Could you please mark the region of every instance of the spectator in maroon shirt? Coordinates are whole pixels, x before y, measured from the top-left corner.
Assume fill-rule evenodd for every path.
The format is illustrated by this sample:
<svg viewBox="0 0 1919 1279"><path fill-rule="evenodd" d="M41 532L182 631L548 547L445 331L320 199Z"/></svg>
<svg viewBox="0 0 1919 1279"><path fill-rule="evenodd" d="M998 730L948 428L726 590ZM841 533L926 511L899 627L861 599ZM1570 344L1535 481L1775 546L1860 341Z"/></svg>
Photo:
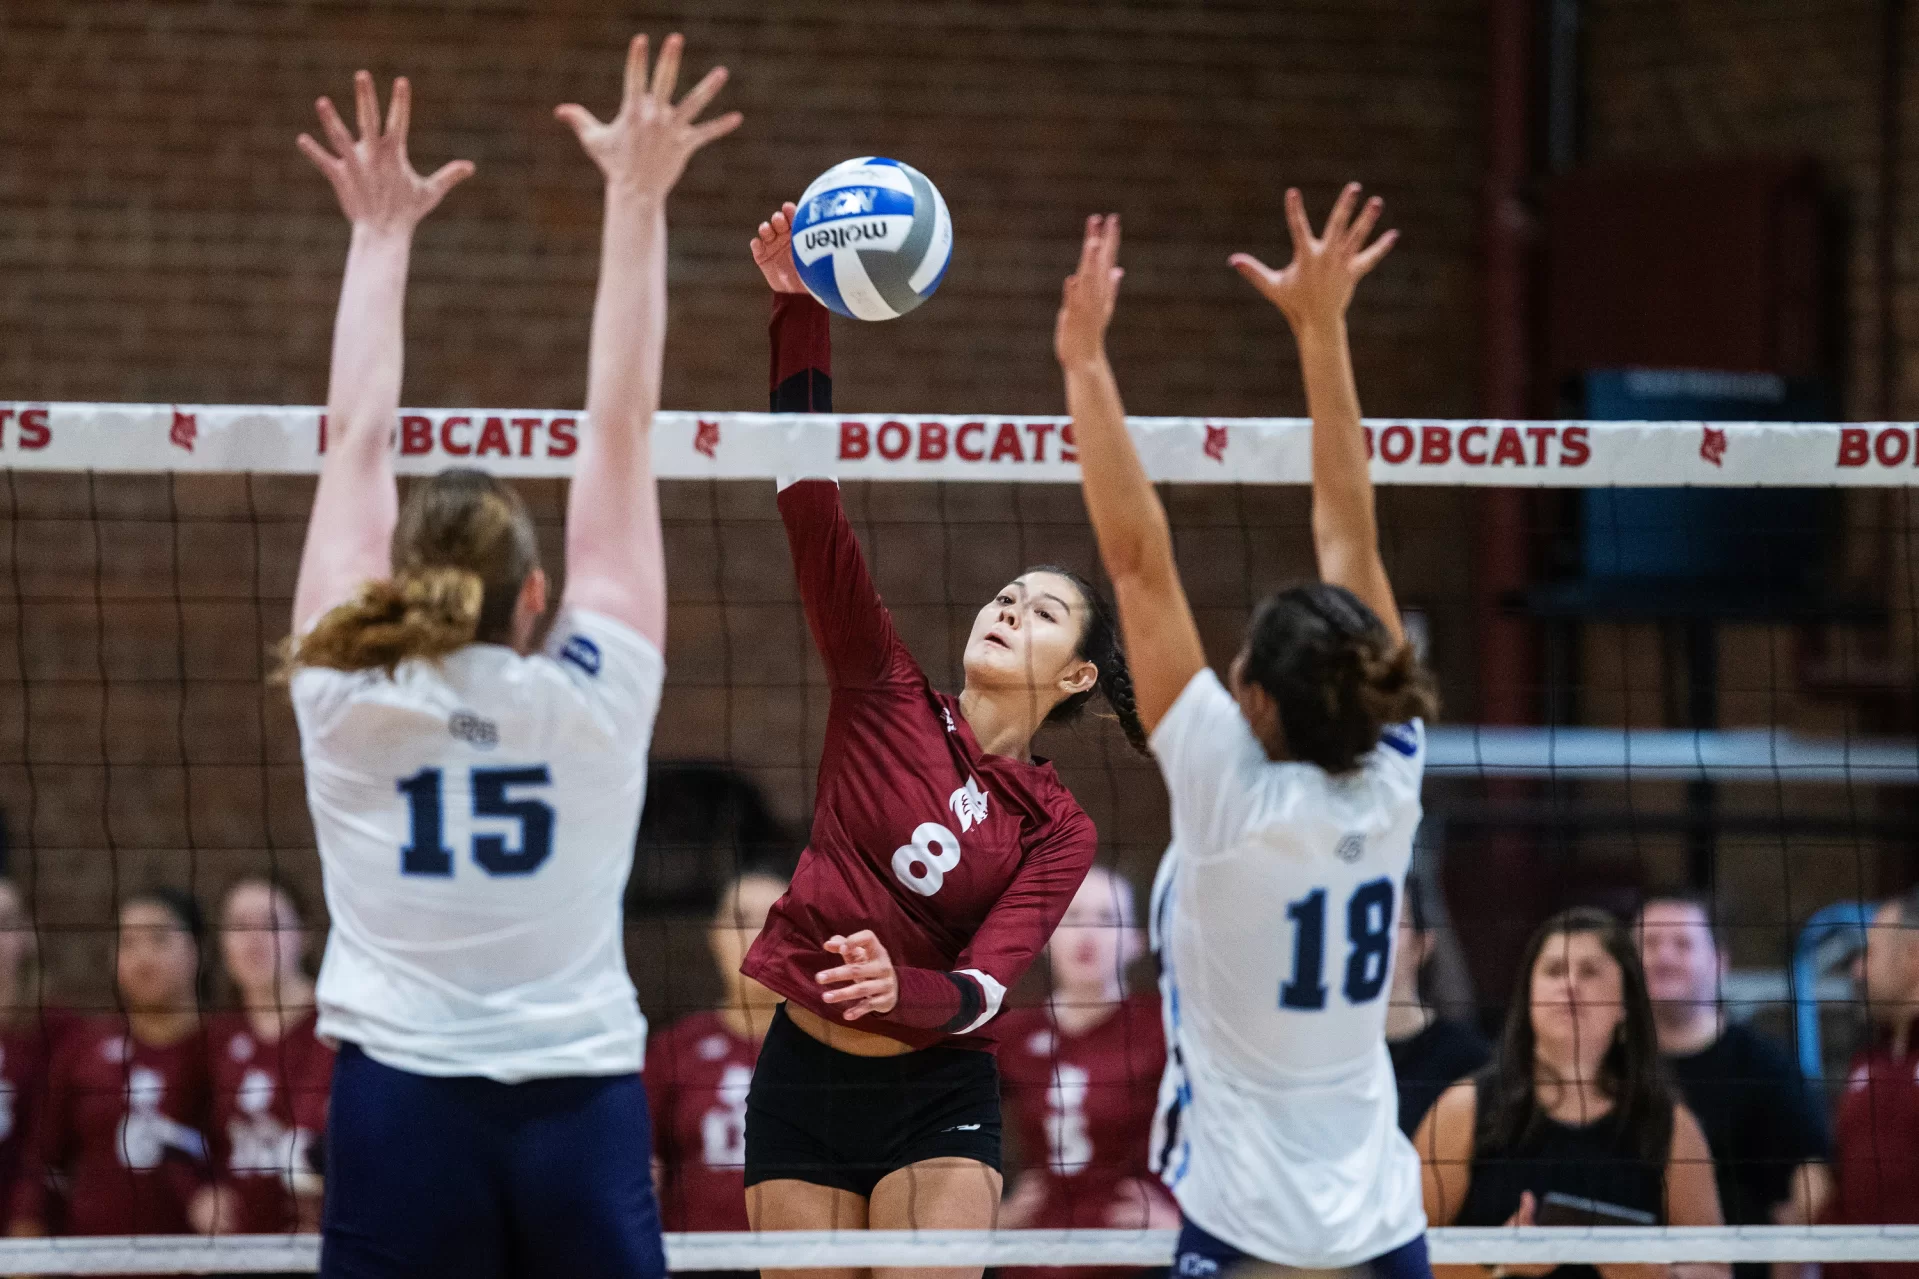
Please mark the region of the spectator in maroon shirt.
<svg viewBox="0 0 1919 1279"><path fill-rule="evenodd" d="M218 1180L197 1197L190 1216L203 1233L263 1234L318 1229L321 1186L315 1150L323 1135L334 1053L317 1038L313 980L306 967L305 913L290 887L275 878L256 874L242 877L226 891L221 915L220 952L237 1008L209 1019L213 1152Z"/></svg>
<svg viewBox="0 0 1919 1279"><path fill-rule="evenodd" d="M194 899L178 890L155 888L131 895L120 908L115 978L122 1014L87 1018L63 1039L52 1059L45 1098L34 1127L30 1169L23 1169L15 1190L12 1235L190 1234L188 1206L210 1179L207 1159L208 1091L206 1042L198 1009L202 919Z"/></svg>
<svg viewBox="0 0 1919 1279"><path fill-rule="evenodd" d="M1132 884L1110 869L1095 866L1079 889L1047 949L1052 991L1044 1006L1007 1013L999 1028L1003 1090L1023 1166L1001 1208L1000 1228L1178 1228L1179 1212L1170 1195L1148 1169L1148 1145L1166 1051L1158 994L1127 992L1126 972L1144 951ZM1003 1279L1085 1279L1111 1270L1049 1267L1003 1269Z"/></svg>
<svg viewBox="0 0 1919 1279"><path fill-rule="evenodd" d="M1919 889L1884 904L1875 915L1853 972L1868 1014L1880 1036L1876 1044L1855 1059L1838 1112L1833 1170L1835 1187L1826 1218L1835 1225L1919 1224ZM1826 1267L1827 1279L1919 1279L1919 1263L1850 1263Z"/></svg>
<svg viewBox="0 0 1919 1279"><path fill-rule="evenodd" d="M747 871L724 888L709 931L709 944L722 982L723 996L714 1010L696 1012L649 1036L645 1080L653 1121L656 1185L665 1231L747 1231L744 1178L746 1094L760 1046L779 1002L778 996L738 972L746 951L758 936L771 907L786 890L787 878L767 871Z"/></svg>
<svg viewBox="0 0 1919 1279"><path fill-rule="evenodd" d="M15 884L0 877L0 1216L10 1216L15 1188L23 1166L26 1144L43 1096L50 1056L77 1019L69 1010L44 1004L35 926Z"/></svg>

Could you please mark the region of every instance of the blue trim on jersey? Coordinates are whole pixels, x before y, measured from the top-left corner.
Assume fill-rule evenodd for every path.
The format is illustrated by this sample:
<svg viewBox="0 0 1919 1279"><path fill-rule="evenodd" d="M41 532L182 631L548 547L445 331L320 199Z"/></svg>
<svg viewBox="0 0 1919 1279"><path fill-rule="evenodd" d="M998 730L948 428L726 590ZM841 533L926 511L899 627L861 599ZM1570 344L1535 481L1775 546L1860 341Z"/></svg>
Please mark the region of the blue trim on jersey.
<svg viewBox="0 0 1919 1279"><path fill-rule="evenodd" d="M590 677L599 677L603 663L602 651L597 643L584 635L576 634L568 638L559 654L560 660L572 663Z"/></svg>
<svg viewBox="0 0 1919 1279"><path fill-rule="evenodd" d="M1160 963L1166 1006L1173 1033L1166 1045L1170 1067L1177 1072L1179 1082L1172 1105L1165 1115L1165 1138L1157 1161L1163 1183L1175 1188L1189 1172L1191 1160L1191 1142L1181 1134L1180 1120L1192 1104L1190 1077L1184 1066L1179 1037L1181 1022L1181 1002L1176 976L1169 954L1168 918L1177 890L1175 883L1169 880L1157 904L1154 929L1159 943L1157 954Z"/></svg>
<svg viewBox="0 0 1919 1279"><path fill-rule="evenodd" d="M1418 732L1410 723L1388 727L1381 732L1381 742L1409 759L1417 754L1418 748Z"/></svg>

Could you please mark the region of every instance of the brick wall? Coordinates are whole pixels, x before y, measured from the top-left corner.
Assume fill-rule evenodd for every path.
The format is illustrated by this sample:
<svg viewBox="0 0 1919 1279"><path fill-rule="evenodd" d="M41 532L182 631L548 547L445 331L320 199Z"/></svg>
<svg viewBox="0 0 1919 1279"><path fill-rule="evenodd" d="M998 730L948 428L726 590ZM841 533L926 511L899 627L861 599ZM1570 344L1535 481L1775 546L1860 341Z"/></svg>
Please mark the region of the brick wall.
<svg viewBox="0 0 1919 1279"><path fill-rule="evenodd" d="M1881 416L1881 277L1878 264L1884 4L1873 0L1586 0L1582 47L1587 69L1582 104L1585 162L1595 167L1651 167L1754 157L1812 157L1829 192L1836 320L1842 330L1840 383L1846 417L1871 420ZM1810 627L1725 626L1718 644L1722 722L1732 727L1785 723L1805 732L1835 735L1910 732L1914 725L1915 522L1907 492L1846 494L1848 529L1830 568L1837 590L1884 603L1887 621ZM1919 876L1911 840L1851 836L1784 838L1762 835L1722 839L1718 861L1722 900L1744 963L1775 962L1782 953L1787 925L1828 900L1890 893ZM1590 722L1657 726L1676 681L1671 650L1649 625L1589 628L1582 679ZM1905 188L1894 232L1892 417L1907 418L1919 411L1913 352L1919 344L1919 298L1911 270L1919 139L1912 126L1919 82L1908 69L1898 112L1905 125L1891 180ZM1721 802L1817 819L1908 819L1911 801L1899 792L1801 786L1768 797L1730 788ZM1672 881L1681 877L1683 840L1654 833L1616 842L1609 856L1630 876ZM1900 55L1909 69L1919 51L1919 29L1908 19ZM1653 806L1674 801L1643 787L1636 800Z"/></svg>
<svg viewBox="0 0 1919 1279"><path fill-rule="evenodd" d="M561 100L612 110L628 34L684 29L695 66L726 62L745 129L694 161L674 200L666 402L670 407L755 408L764 403L766 295L742 247L754 223L832 162L872 151L907 158L939 182L956 219L955 261L936 301L904 323L838 327L836 392L844 409L1052 412L1063 400L1049 348L1052 312L1084 212L1115 207L1126 213L1128 281L1112 345L1132 410L1267 414L1303 408L1284 324L1224 266L1230 250L1283 253L1278 196L1296 182L1322 210L1340 181L1357 176L1385 194L1403 245L1363 291L1353 319L1367 407L1382 413L1460 414L1474 406L1475 221L1483 87L1482 17L1474 0L1205 4L765 3L717 0L684 9L575 3L242 3L207 0L13 0L0 20L0 398L316 403L324 394L326 350L346 236L328 189L291 146L319 92L346 98L356 66L415 82L413 154L422 168L462 155L480 168L421 231L410 292L407 402L560 406L580 403L598 231L598 177L549 110ZM267 648L283 631L309 486L299 481L13 479L4 531L13 569L0 593L0 792L15 840L14 868L32 887L56 993L89 1003L104 1000L114 893L155 877L215 891L239 870L275 860L311 886L318 882L285 696L260 690ZM673 485L667 494L673 601L670 682L655 755L731 761L753 774L788 821L804 824L824 705L771 501L764 487ZM971 611L1027 561L1094 561L1075 491L910 485L849 493L906 634L928 667L947 677ZM1308 569L1301 494L1174 493L1189 581L1215 657L1227 656L1251 593ZM1458 494L1398 493L1386 503L1389 544L1409 596L1431 608L1455 706L1469 705L1473 665L1465 547L1430 532L1470 521ZM1120 863L1143 872L1164 838L1162 791L1108 726L1094 723L1051 744ZM697 930L637 927L635 972L654 1008L697 1002ZM549 556L559 545L557 489L530 486Z"/></svg>

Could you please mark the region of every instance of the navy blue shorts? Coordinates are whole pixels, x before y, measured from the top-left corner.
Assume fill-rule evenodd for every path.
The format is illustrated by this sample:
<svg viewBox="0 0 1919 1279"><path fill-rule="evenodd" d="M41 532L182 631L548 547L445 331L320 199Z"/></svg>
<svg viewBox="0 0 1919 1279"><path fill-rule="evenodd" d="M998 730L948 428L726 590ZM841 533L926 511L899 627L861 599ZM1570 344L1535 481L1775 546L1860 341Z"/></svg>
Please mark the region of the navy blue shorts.
<svg viewBox="0 0 1919 1279"><path fill-rule="evenodd" d="M534 1276L577 1279L664 1279L665 1263L650 1167L651 1139L646 1096L639 1075L543 1079L509 1085L478 1077L430 1078L382 1065L347 1043L336 1061L327 1132L327 1174L320 1274L329 1279L523 1279Z"/></svg>
<svg viewBox="0 0 1919 1279"><path fill-rule="evenodd" d="M1255 1258L1207 1232L1183 1216L1172 1271L1173 1279L1216 1279L1243 1262L1258 1262ZM1424 1234L1354 1270L1367 1271L1372 1279L1433 1279Z"/></svg>

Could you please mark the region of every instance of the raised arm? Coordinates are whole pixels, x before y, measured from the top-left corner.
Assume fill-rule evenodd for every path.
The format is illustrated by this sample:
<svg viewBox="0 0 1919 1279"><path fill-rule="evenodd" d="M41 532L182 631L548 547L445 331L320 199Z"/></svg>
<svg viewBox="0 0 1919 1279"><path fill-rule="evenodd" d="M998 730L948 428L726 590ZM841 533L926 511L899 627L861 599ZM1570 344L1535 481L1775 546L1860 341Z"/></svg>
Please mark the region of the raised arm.
<svg viewBox="0 0 1919 1279"><path fill-rule="evenodd" d="M796 478L782 482L778 501L809 626L833 687L864 687L911 669L909 660L874 584L862 550L842 507L837 484L824 478ZM791 224L796 206L790 201L760 224L748 247L773 293L769 405L772 412L831 412L830 313L807 292L791 260Z"/></svg>
<svg viewBox="0 0 1919 1279"><path fill-rule="evenodd" d="M830 312L807 292L792 261L791 223L797 207L790 201L760 224L748 247L774 295L773 310L769 328L771 351L769 412L830 412L832 408Z"/></svg>
<svg viewBox="0 0 1919 1279"><path fill-rule="evenodd" d="M1230 261L1287 319L1297 340L1312 423L1312 530L1322 580L1349 590L1377 614L1397 644L1404 639L1402 623L1379 552L1374 497L1344 317L1356 285L1391 250L1398 233L1390 230L1367 245L1383 206L1379 198L1371 198L1354 219L1360 188L1355 182L1342 191L1319 239L1313 236L1298 189L1286 192L1286 215L1295 258L1284 270L1273 270L1248 254L1235 254Z"/></svg>
<svg viewBox="0 0 1919 1279"><path fill-rule="evenodd" d="M1179 577L1167 516L1126 430L1123 405L1103 344L1123 272L1117 265L1120 230L1118 215L1088 218L1078 269L1065 283L1055 334L1055 351L1065 377L1066 395L1079 453L1084 495L1106 572L1113 583L1140 720L1150 734L1205 663L1202 643Z"/></svg>
<svg viewBox="0 0 1919 1279"><path fill-rule="evenodd" d="M666 200L694 151L739 126L737 111L700 123L697 118L726 82L725 68L713 68L677 106L672 101L684 43L678 34L667 37L649 82L647 37L636 36L629 47L622 104L614 119L603 124L578 104L561 105L554 114L572 128L605 177L602 256L591 330L585 429L568 498L566 605L604 614L631 627L663 650L666 607L664 556L658 499L651 459L650 426L659 402L666 322Z"/></svg>
<svg viewBox="0 0 1919 1279"><path fill-rule="evenodd" d="M398 506L391 456L391 435L396 421L402 376L404 299L413 229L453 186L473 173L472 163L453 160L425 179L413 170L406 151L411 89L405 77L396 80L383 129L372 75L362 70L354 77L359 140L349 133L328 97L315 103L327 146L302 133L297 145L330 182L353 229L335 325L327 406L327 443L295 589L293 625L297 632L355 594L366 582L390 575L390 541Z"/></svg>

